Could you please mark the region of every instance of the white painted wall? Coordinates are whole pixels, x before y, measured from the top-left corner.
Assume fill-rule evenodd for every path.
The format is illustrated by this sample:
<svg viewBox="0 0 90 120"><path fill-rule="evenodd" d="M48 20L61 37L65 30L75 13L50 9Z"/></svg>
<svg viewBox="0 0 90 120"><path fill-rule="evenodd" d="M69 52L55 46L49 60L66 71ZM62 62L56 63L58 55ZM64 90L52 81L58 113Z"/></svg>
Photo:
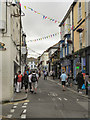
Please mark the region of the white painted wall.
<svg viewBox="0 0 90 120"><path fill-rule="evenodd" d="M20 22L19 18L11 18L11 12L15 11L13 10L15 9L11 6L9 7L7 7L8 11L7 9L8 12L7 13L8 13L7 18L8 16L7 21L8 19L7 26L7 33L3 35L4 34L0 33L0 37L2 38L2 42L5 44L6 50L7 51L0 51L0 55L2 54L2 59L1 56L0 57L1 59L0 60L2 60L2 68L1 73L2 71L1 75L2 73L2 99L0 96L0 101L5 100L11 100L13 96L14 91L13 90L14 71L14 62L16 58L16 54L18 58L18 62L17 62L19 65L19 51L17 51L16 47L13 41L17 42L20 41L19 25L18 27L17 29L16 26L16 22L18 22L18 25ZM5 20L6 23L6 21L6 4L4 1L2 4L2 20ZM12 38L11 36L12 33ZM13 24L14 22L14 26ZM1 38L0 40L1 42Z"/></svg>

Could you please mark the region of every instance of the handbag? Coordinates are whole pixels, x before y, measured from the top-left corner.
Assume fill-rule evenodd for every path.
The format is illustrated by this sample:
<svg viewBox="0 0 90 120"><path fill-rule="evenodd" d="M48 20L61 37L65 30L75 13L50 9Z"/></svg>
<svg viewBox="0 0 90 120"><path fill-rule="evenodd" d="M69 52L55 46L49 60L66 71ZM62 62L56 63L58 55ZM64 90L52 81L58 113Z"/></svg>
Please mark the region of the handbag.
<svg viewBox="0 0 90 120"><path fill-rule="evenodd" d="M82 87L83 90L86 89L85 86L85 84L83 84Z"/></svg>

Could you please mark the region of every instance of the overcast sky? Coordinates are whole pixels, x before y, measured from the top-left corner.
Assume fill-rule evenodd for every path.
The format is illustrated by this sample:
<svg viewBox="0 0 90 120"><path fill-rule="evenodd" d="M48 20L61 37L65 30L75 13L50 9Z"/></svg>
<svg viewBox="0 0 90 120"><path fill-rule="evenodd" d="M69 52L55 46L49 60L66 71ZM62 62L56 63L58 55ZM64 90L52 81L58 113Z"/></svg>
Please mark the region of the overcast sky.
<svg viewBox="0 0 90 120"><path fill-rule="evenodd" d="M58 28L59 23L56 23L47 19L43 19L42 14L43 14L47 16L48 17L53 18L61 22L61 21L66 13L70 6L73 1L74 0L63 0L63 3L62 0L48 0L48 3L47 0L37 0L37 2L34 0L22 0L21 3L22 6L22 10L25 14L24 18L23 16L22 19L23 29L27 36L26 41L27 41L28 51L28 55L29 53L28 57L35 57L35 58L39 56L39 54L36 54L39 53L41 54L48 48L56 43L60 40L60 35L55 36L51 38L46 39L37 41L35 42L30 42L30 40L34 40L40 38L48 36L55 33L60 32L59 26ZM35 13L31 11L31 10L27 8L29 7L37 11L37 12L42 13L40 14L40 15ZM38 53L33 52L34 51L29 50L31 49L35 51L37 52ZM26 9L23 7L26 6Z"/></svg>

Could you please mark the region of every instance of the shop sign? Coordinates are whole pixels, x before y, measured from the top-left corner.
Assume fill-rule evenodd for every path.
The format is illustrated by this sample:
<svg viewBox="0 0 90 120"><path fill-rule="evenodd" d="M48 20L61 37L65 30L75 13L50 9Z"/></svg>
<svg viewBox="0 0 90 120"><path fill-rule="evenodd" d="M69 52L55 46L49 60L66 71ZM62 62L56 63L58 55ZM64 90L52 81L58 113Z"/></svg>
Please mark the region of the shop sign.
<svg viewBox="0 0 90 120"><path fill-rule="evenodd" d="M77 66L76 69L79 69L81 67Z"/></svg>
<svg viewBox="0 0 90 120"><path fill-rule="evenodd" d="M26 54L26 47L22 46L24 47L21 47L21 52L22 54Z"/></svg>

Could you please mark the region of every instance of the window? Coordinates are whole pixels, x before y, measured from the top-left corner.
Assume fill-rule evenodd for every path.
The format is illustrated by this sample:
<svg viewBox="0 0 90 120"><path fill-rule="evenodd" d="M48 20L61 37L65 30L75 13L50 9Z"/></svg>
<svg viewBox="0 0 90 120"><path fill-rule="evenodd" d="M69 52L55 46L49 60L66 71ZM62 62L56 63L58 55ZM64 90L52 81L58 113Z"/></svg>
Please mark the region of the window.
<svg viewBox="0 0 90 120"><path fill-rule="evenodd" d="M81 6L81 2L79 2L78 9L78 22L82 19L82 15Z"/></svg>
<svg viewBox="0 0 90 120"><path fill-rule="evenodd" d="M79 33L79 47L81 50L82 46L82 33Z"/></svg>
<svg viewBox="0 0 90 120"><path fill-rule="evenodd" d="M69 54L73 53L72 52L72 45L69 45Z"/></svg>

